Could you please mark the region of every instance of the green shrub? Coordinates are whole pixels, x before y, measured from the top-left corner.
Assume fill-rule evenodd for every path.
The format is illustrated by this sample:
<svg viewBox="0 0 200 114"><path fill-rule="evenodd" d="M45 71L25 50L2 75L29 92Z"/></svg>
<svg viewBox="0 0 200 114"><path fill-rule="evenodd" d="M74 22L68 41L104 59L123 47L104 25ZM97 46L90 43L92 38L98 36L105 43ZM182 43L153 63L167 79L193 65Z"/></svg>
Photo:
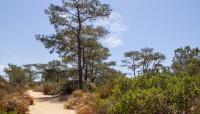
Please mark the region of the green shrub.
<svg viewBox="0 0 200 114"><path fill-rule="evenodd" d="M156 75L148 76L149 77L142 76L131 79L130 78L122 77L115 81L114 87L112 89L106 97L101 97L97 102L97 109L99 114L154 114L158 113L158 114L181 113L191 113L191 108L196 104L200 94L200 85L199 87L200 80L199 76L192 76L185 74L180 75L178 76L162 74L154 74ZM102 92L105 91L102 88Z"/></svg>

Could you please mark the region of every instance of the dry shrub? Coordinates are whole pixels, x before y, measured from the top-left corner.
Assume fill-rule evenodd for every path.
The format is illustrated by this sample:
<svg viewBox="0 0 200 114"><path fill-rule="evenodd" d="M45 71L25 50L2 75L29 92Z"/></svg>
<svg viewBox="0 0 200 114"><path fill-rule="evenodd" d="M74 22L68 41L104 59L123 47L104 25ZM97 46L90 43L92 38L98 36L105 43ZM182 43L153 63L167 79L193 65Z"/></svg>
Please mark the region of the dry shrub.
<svg viewBox="0 0 200 114"><path fill-rule="evenodd" d="M79 98L83 96L84 92L85 91L79 90L77 90L72 93L73 97L78 97Z"/></svg>
<svg viewBox="0 0 200 114"><path fill-rule="evenodd" d="M62 93L62 89L61 89L63 84L61 83L55 83L47 82L43 84L43 93L46 95L57 95Z"/></svg>
<svg viewBox="0 0 200 114"><path fill-rule="evenodd" d="M49 95L47 94L51 94L53 89L53 85L50 83L45 83L43 86L43 90L44 94Z"/></svg>
<svg viewBox="0 0 200 114"><path fill-rule="evenodd" d="M80 108L77 110L77 114L94 114L93 111L93 110L90 106L86 105L85 106Z"/></svg>
<svg viewBox="0 0 200 114"><path fill-rule="evenodd" d="M192 114L199 114L200 112L200 99L198 99L197 102L196 106L193 106L192 109Z"/></svg>
<svg viewBox="0 0 200 114"><path fill-rule="evenodd" d="M23 99L27 101L28 101L29 105L33 105L34 103L34 98L27 94L24 94Z"/></svg>
<svg viewBox="0 0 200 114"><path fill-rule="evenodd" d="M74 91L67 101L64 103L64 107L67 109L72 109L77 111L77 114L95 114L95 112L94 107L96 98L100 97L99 96L98 94L87 92L85 92L81 90L77 90L75 91Z"/></svg>
<svg viewBox="0 0 200 114"><path fill-rule="evenodd" d="M39 84L34 87L32 89L37 92L43 92L43 85L41 84Z"/></svg>
<svg viewBox="0 0 200 114"><path fill-rule="evenodd" d="M112 90L114 87L114 83L110 83L110 84L105 85L101 88L99 92L100 96L100 98L106 98L111 94Z"/></svg>
<svg viewBox="0 0 200 114"><path fill-rule="evenodd" d="M29 106L33 100L32 98L27 95L23 94L15 93L9 93L11 94L6 93L6 94L0 96L2 96L0 100L0 110L2 111L9 112L13 112L25 114L29 109Z"/></svg>
<svg viewBox="0 0 200 114"><path fill-rule="evenodd" d="M69 99L65 102L64 107L67 109L77 109L80 104L79 105L82 95L83 97L84 92L81 90L77 90L73 92L71 96L69 96Z"/></svg>
<svg viewBox="0 0 200 114"><path fill-rule="evenodd" d="M7 93L7 92L3 90L0 90L0 101Z"/></svg>

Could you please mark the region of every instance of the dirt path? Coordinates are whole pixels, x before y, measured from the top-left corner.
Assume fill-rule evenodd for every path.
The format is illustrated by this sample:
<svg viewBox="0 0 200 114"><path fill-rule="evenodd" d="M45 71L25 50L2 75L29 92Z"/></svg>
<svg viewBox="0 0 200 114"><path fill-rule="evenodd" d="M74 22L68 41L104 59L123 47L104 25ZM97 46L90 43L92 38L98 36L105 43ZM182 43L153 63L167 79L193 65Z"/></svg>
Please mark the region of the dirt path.
<svg viewBox="0 0 200 114"><path fill-rule="evenodd" d="M49 95L45 95L40 92L35 92L31 90L28 91L28 92L30 96L33 96L31 97L35 98L34 105L30 106L29 110L30 108L29 114L76 114L75 111L72 110L68 110L64 109L63 104L63 102L58 101L58 98L54 96Z"/></svg>

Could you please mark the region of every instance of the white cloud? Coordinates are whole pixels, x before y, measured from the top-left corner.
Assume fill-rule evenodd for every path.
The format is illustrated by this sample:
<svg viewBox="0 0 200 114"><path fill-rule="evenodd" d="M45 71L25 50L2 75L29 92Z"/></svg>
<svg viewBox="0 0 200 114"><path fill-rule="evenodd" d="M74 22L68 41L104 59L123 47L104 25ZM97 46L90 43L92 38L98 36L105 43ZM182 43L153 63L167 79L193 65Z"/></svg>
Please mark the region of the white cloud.
<svg viewBox="0 0 200 114"><path fill-rule="evenodd" d="M122 35L124 31L125 32L127 29L127 25L124 24L124 19L120 14L116 12L112 12L109 18L104 20L102 20L101 19L100 24L106 27L110 32L110 33L107 37L103 42L104 43L110 47L114 48L115 47L119 46L123 44L122 39L123 39Z"/></svg>
<svg viewBox="0 0 200 114"><path fill-rule="evenodd" d="M118 37L114 36L116 35L111 35L111 36L105 39L105 43L109 45L109 46L113 48L118 46L122 45L122 40Z"/></svg>

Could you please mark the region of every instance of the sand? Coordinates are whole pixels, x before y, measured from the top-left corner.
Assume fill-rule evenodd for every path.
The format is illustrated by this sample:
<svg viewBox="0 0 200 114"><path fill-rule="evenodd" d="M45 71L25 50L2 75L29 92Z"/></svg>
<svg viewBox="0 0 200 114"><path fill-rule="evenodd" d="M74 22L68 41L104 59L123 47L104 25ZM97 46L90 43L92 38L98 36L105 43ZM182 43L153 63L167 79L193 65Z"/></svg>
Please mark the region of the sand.
<svg viewBox="0 0 200 114"><path fill-rule="evenodd" d="M34 105L31 105L29 108L29 114L76 114L74 110L68 110L64 109L63 104L65 102L60 102L56 96L46 95L42 94L44 93L39 92L35 92L31 90L29 90L27 91L29 95L35 99L34 101Z"/></svg>

